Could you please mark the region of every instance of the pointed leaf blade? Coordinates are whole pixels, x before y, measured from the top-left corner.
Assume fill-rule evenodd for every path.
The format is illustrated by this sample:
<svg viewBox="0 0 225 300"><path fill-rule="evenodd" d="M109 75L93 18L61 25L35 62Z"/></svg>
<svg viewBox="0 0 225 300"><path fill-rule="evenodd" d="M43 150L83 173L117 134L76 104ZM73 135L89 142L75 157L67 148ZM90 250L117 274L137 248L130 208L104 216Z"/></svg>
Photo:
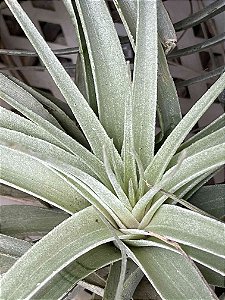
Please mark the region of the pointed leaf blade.
<svg viewBox="0 0 225 300"><path fill-rule="evenodd" d="M106 133L103 127L85 99L76 86L63 67L42 37L20 5L17 0L6 0L6 3L13 14L22 28L48 70L53 79L57 85L74 114L79 124L94 152L99 158L102 158L102 146L109 141L108 135Z"/></svg>
<svg viewBox="0 0 225 300"><path fill-rule="evenodd" d="M151 164L146 168L145 174L147 181L152 184L159 181L172 157L175 153L184 139L199 119L214 101L217 97L223 90L225 87L225 72L221 76L211 87L196 103L189 111L181 121L175 128L168 137L159 150L156 154Z"/></svg>
<svg viewBox="0 0 225 300"><path fill-rule="evenodd" d="M167 63L165 54L161 44L159 42L158 47L158 57L159 61L158 72L158 76L157 81L158 79L157 102L157 108L159 116L159 119L161 123L162 138L166 138L181 120L181 111L179 101L174 82L169 71L168 65Z"/></svg>
<svg viewBox="0 0 225 300"><path fill-rule="evenodd" d="M16 78L11 76L6 76L24 89L37 100L44 106L47 107L47 108L51 115L55 116L54 117L59 123L65 131L82 144L86 146L88 146L87 142L84 137L82 133L78 128L74 120L71 120L69 116L57 105L52 101L35 90L26 84L20 81Z"/></svg>

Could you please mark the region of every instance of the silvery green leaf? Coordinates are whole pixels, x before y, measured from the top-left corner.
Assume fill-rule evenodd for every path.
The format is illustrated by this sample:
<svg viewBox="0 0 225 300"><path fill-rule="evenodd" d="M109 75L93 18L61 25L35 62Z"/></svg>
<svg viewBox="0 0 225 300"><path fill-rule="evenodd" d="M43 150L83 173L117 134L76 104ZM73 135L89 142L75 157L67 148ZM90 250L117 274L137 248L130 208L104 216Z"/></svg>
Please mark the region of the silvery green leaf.
<svg viewBox="0 0 225 300"><path fill-rule="evenodd" d="M23 133L27 135L41 139L47 141L52 144L56 145L61 148L66 149L53 135L49 133L41 127L38 125L25 118L2 107L0 107L0 116L1 114L0 122L0 126L3 128L9 129L14 131Z"/></svg>
<svg viewBox="0 0 225 300"><path fill-rule="evenodd" d="M223 143L199 152L192 156L185 159L182 163L180 168L176 170L176 165L168 170L163 177L166 180L171 172L174 170L174 174L165 184L163 188L166 191L170 193L176 193L180 189L185 188L178 194L182 195L189 191L189 187L187 188L184 186L190 182L193 183L193 180L197 179L198 184L199 177L203 174L203 179L208 176L210 172L213 173L217 169L223 166L225 162L225 143ZM140 225L140 228L145 228L157 210L170 196L166 195L158 195L154 200L153 204L143 218ZM157 184L154 186L158 186L163 180ZM151 199L149 199L151 205L152 204ZM150 190L148 193L152 192Z"/></svg>
<svg viewBox="0 0 225 300"><path fill-rule="evenodd" d="M171 240L176 241L181 243L213 254L220 257L225 258L224 232L225 228L225 224L214 219L206 217L192 211L173 205L165 204L161 206L153 217L150 224L144 229L147 231L151 231L158 234L162 235Z"/></svg>
<svg viewBox="0 0 225 300"><path fill-rule="evenodd" d="M112 264L111 263L109 274L107 278L106 286L105 286L103 299L106 300L115 300L115 297L120 280L121 265L121 261L118 261ZM121 295L121 293L117 299L119 300L122 300Z"/></svg>
<svg viewBox="0 0 225 300"><path fill-rule="evenodd" d="M216 286L218 287L225 288L225 283L224 276L221 275L206 267L199 264L197 264L197 266L201 272L204 277L210 285Z"/></svg>
<svg viewBox="0 0 225 300"><path fill-rule="evenodd" d="M112 211L120 220L124 225L131 228L139 225L138 221L134 217L129 209L125 207L117 197L108 189L104 185L94 178L86 173L78 169L67 164L62 164L57 159L54 163L53 159L52 161L48 161L43 163L50 166L54 169L65 175L80 185L82 182L82 187L90 193L92 190L96 196L95 197L96 201L106 209L110 213Z"/></svg>
<svg viewBox="0 0 225 300"><path fill-rule="evenodd" d="M47 109L45 109L43 105L32 96L28 91L21 87L20 89L19 85L15 82L13 81L5 75L1 73L0 74L0 94L2 98L2 99L15 108L17 108L17 106L14 101L7 101L8 97L16 99L16 104L17 102L19 106L23 106L26 105L26 108L44 119L59 129L63 130L62 128L56 119L49 113ZM4 96L7 95L6 97Z"/></svg>
<svg viewBox="0 0 225 300"><path fill-rule="evenodd" d="M161 139L165 139L171 132L181 120L181 112L177 92L171 75L169 71L168 65L164 51L161 44L158 42L158 74L157 81L158 79L157 100L157 110L159 117L160 124L161 130Z"/></svg>
<svg viewBox="0 0 225 300"><path fill-rule="evenodd" d="M125 110L124 131L124 137L123 144L122 153L124 164L124 188L125 192L129 195L129 183L131 179L133 183L135 188L137 187L137 182L136 165L134 152L135 150L134 142L133 129L133 110L132 99L130 96L125 104ZM131 202L132 207L135 204Z"/></svg>
<svg viewBox="0 0 225 300"><path fill-rule="evenodd" d="M20 240L13 237L2 234L0 234L0 263L1 267L0 272L1 274L6 272L16 261L16 260L24 254L32 245L32 244L26 241Z"/></svg>
<svg viewBox="0 0 225 300"><path fill-rule="evenodd" d="M135 51L135 43L136 37L137 17L137 1L135 0L113 0L121 19L126 30L132 46Z"/></svg>
<svg viewBox="0 0 225 300"><path fill-rule="evenodd" d="M86 82L84 72L82 63L81 59L81 55L80 52L77 56L76 64L75 77L75 82L80 92L81 92L85 99L88 99L87 92Z"/></svg>
<svg viewBox="0 0 225 300"><path fill-rule="evenodd" d="M63 180L48 168L30 156L15 149L13 149L0 145L1 153L1 178L0 182L23 191L32 195L55 206L67 212L72 213L84 208L89 204L79 194L75 193L68 183Z"/></svg>
<svg viewBox="0 0 225 300"><path fill-rule="evenodd" d="M132 95L133 107L133 121L134 143L135 149L143 164L145 169L151 161L154 155L155 129L157 93L157 71L158 63L157 50L158 46L157 33L157 9L155 1L140 1L138 5L137 32L136 45L136 52L134 66L134 74ZM151 31L151 35L147 34Z"/></svg>
<svg viewBox="0 0 225 300"><path fill-rule="evenodd" d="M168 171L164 176L161 181L154 185L153 186L149 185L147 181L146 182L150 189L140 198L134 207L132 211L133 215L143 224L148 217L148 215L147 208L152 204L153 198L156 194L170 182L173 177L179 170L182 164L184 158L182 154L176 166L172 169L168 170ZM140 225L142 229L144 225Z"/></svg>
<svg viewBox="0 0 225 300"><path fill-rule="evenodd" d="M58 98L57 98L51 94L42 90L37 88L32 88L36 91L42 95L47 98L56 105L62 110L63 110L66 115L72 120L75 120L75 118L68 104L64 101Z"/></svg>
<svg viewBox="0 0 225 300"><path fill-rule="evenodd" d="M218 274L222 275L220 276L225 276L225 269L224 258L218 256L208 252L193 247L188 245L180 244L182 248L194 261L198 263L202 266L204 266L212 270Z"/></svg>
<svg viewBox="0 0 225 300"><path fill-rule="evenodd" d="M223 258L217 256L199 249L186 245L179 243L183 251L192 259L203 266L205 266L217 273L223 276L225 275L224 260ZM151 236L152 232L150 233L145 231L145 235L142 234L142 238L137 239L125 239L124 241L128 246L137 247L157 247L169 250L178 253L180 253L180 251L170 244L166 243L161 240ZM143 240L144 235L145 237Z"/></svg>
<svg viewBox="0 0 225 300"><path fill-rule="evenodd" d="M173 26L172 22L166 9L162 1L163 0L159 0L158 2L157 0L157 14L158 28L158 32L160 40L163 45L165 49L165 52L166 54L173 50L176 45L177 40L176 33Z"/></svg>
<svg viewBox="0 0 225 300"><path fill-rule="evenodd" d="M171 133L165 141L159 150L156 154L151 164L150 163L145 172L146 180L152 184L160 180L169 162L177 150L180 145L187 135L191 129L196 123L213 102L225 87L225 72L221 76L211 87L196 103L189 111Z"/></svg>
<svg viewBox="0 0 225 300"><path fill-rule="evenodd" d="M44 287L32 298L37 300L44 299L61 299L81 280L84 278L88 283L91 279L85 278L90 274L91 274L95 271L109 264L121 259L121 255L118 249L112 245L108 244L104 244L93 249L71 263L50 280L48 284L44 285Z"/></svg>
<svg viewBox="0 0 225 300"><path fill-rule="evenodd" d="M109 142L109 138L100 122L95 114L92 110L87 102L65 70L34 25L17 1L18 0L6 0L6 3L22 28L44 64L58 87L74 114L94 153L100 158L102 158L102 146ZM122 49L121 54L122 56Z"/></svg>
<svg viewBox="0 0 225 300"><path fill-rule="evenodd" d="M187 147L185 149L186 156L189 157L197 153L217 145L225 143L225 127L219 129L208 135L194 142ZM179 151L176 155L174 155L168 166L168 168L175 165L179 157L180 153Z"/></svg>
<svg viewBox="0 0 225 300"><path fill-rule="evenodd" d="M83 159L88 161L89 160L90 165L95 161L96 163L101 165L102 164L99 159L88 150L68 135L64 132L56 127L52 124L30 109L26 107L26 106L23 102L22 104L18 102L15 99L12 95L8 95L8 91L6 90L4 94L1 90L0 94L2 93L4 99L11 103L20 111L31 120L49 133L54 136L54 137L61 146L65 148L75 155L79 153L79 158L82 154ZM9 89L17 89L19 93L23 91L20 87L15 85L16 84L12 82L8 82L6 78L5 83L9 83Z"/></svg>
<svg viewBox="0 0 225 300"><path fill-rule="evenodd" d="M65 131L82 144L86 146L88 146L88 145L81 131L80 131L75 123L75 121L70 119L64 111L48 98L42 95L32 88L26 84L20 81L16 78L8 75L7 77L24 89L38 101L45 107L50 114L54 116L54 117L59 123ZM32 101L27 98L26 103Z"/></svg>
<svg viewBox="0 0 225 300"><path fill-rule="evenodd" d="M83 28L88 50L95 86L99 117L101 122L108 134L113 140L118 149L121 149L123 140L125 103L126 103L131 94L130 82L124 57L116 31L107 7L104 1L81 0L83 1L76 0L76 4ZM97 9L98 14L95 13Z"/></svg>
<svg viewBox="0 0 225 300"><path fill-rule="evenodd" d="M161 297L163 299L218 299L194 264L183 255L172 252L165 249L154 247L132 247L126 252L130 253L130 256L143 272ZM165 276L165 274L169 274L169 276Z"/></svg>
<svg viewBox="0 0 225 300"><path fill-rule="evenodd" d="M76 65L75 80L76 85L83 95L88 102L90 106L96 114L98 114L98 110L97 106L95 89L93 77L90 62L89 56L87 48L87 44L85 38L84 33L75 2L70 0L62 0L69 14L72 23L75 30L77 39L79 43L79 53L77 57Z"/></svg>
<svg viewBox="0 0 225 300"><path fill-rule="evenodd" d="M106 172L110 181L117 196L124 205L130 210L132 209L128 198L122 188L112 169L111 165L109 161L105 147L104 146L103 153L104 164L105 166Z"/></svg>
<svg viewBox="0 0 225 300"><path fill-rule="evenodd" d="M178 149L179 152L199 140L208 136L209 135L222 128L225 126L225 114L223 114L220 116L214 121L207 126L206 127L183 143L181 145Z"/></svg>
<svg viewBox="0 0 225 300"><path fill-rule="evenodd" d="M142 271L132 260L128 260L127 264L127 268L126 279L124 282L123 292L122 297L123 300L126 300L131 299L135 291L144 275Z"/></svg>
<svg viewBox="0 0 225 300"><path fill-rule="evenodd" d="M75 214L56 227L38 242L20 258L4 276L1 281L1 292L2 297L9 300L29 298L33 297L45 284L49 283L51 279L71 263L86 253L93 249L114 239L108 228L101 220L98 214L93 207L89 207ZM57 249L57 251L49 251L49 249Z"/></svg>
<svg viewBox="0 0 225 300"><path fill-rule="evenodd" d="M106 186L110 186L109 182L105 173L104 167L102 162L97 159L92 153L83 148L84 150L82 157L80 155L82 152L77 153L77 155L73 155L73 154L64 150L63 149L41 139L30 136L17 131L11 130L4 128L0 128L0 135L1 143L5 143L9 146L14 147L30 154L37 153L47 160L50 156L53 159L59 159L61 162L68 163L83 170L88 173L98 178L104 182ZM85 152L88 154L85 160Z"/></svg>
<svg viewBox="0 0 225 300"><path fill-rule="evenodd" d="M225 162L225 143L221 143L217 145L203 150L183 160L180 167L174 175L165 185L165 188L168 192L171 188L173 192L185 184L196 178L201 175L220 168ZM176 168L176 165L170 169L165 173L164 177L166 177L172 170Z"/></svg>
<svg viewBox="0 0 225 300"><path fill-rule="evenodd" d="M117 226L120 228L124 228L125 226L111 208L111 207L106 204L98 195L80 180L71 175L67 176L65 172L61 172L57 171L53 168L49 167L57 174L71 186L74 190L76 192L89 202L90 204L94 206L96 210L104 216L108 222L112 224L115 228ZM50 167L48 165L48 164L46 166Z"/></svg>
<svg viewBox="0 0 225 300"><path fill-rule="evenodd" d="M184 197L186 200L207 182L218 172L218 168L214 170L210 171L203 174L192 180L184 185L174 193L179 197Z"/></svg>

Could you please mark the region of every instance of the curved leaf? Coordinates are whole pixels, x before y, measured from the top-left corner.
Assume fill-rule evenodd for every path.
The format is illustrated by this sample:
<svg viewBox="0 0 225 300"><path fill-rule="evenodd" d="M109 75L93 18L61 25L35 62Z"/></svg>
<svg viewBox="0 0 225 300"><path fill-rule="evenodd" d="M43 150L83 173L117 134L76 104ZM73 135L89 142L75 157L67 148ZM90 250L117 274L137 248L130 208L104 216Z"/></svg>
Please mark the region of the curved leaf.
<svg viewBox="0 0 225 300"><path fill-rule="evenodd" d="M36 88L32 88L37 91L42 95L47 98L56 105L63 111L64 111L67 116L72 120L75 120L75 118L67 102L66 102L62 100L57 98L51 94L48 93L43 91L43 90Z"/></svg>
<svg viewBox="0 0 225 300"><path fill-rule="evenodd" d="M131 247L129 252L131 257L135 262L139 266L158 293L163 299L171 299L175 300L186 299L218 299L193 263L184 256L165 249L154 247L140 247L142 248Z"/></svg>
<svg viewBox="0 0 225 300"><path fill-rule="evenodd" d="M106 285L104 291L104 293L103 300L114 300L116 299L115 296L116 295L118 286L120 282L121 263L121 261L118 261L114 263L110 266L109 276L108 274ZM121 295L119 295L118 300L121 299Z"/></svg>
<svg viewBox="0 0 225 300"><path fill-rule="evenodd" d="M203 175L203 179L209 175L209 172L213 173L215 170L220 168L225 162L225 143L206 149L186 159L182 162L181 166L168 181L164 184L164 190L170 193L174 193L180 189L180 192L176 193L179 195L182 195L190 190L190 188L188 185L189 182L195 186L198 182L201 175ZM160 206L170 197L165 193L162 197L160 194L154 199L154 203L141 221L140 228L144 228L150 221L152 217ZM176 167L176 165L171 168L164 174L163 178L166 179ZM162 181L154 186L159 186ZM151 203L151 199L149 199L149 203ZM151 193L151 189L150 191L147 193ZM195 182L194 180L198 180Z"/></svg>
<svg viewBox="0 0 225 300"><path fill-rule="evenodd" d="M172 171L171 168L161 181L156 184L149 189L139 200L134 207L132 211L132 213L137 219L137 220L141 221L141 224L143 224L148 217L148 212L146 215L146 210L148 206L150 206L153 200L153 197L163 188L167 185L168 181L170 181L171 177L173 177L177 170L179 170L179 163L176 169L175 167Z"/></svg>
<svg viewBox="0 0 225 300"><path fill-rule="evenodd" d="M18 85L18 83L13 81L7 76L1 73L0 74L0 94L3 100L5 101L15 108L17 108L18 107L14 105L14 101L8 101L7 97L4 97L4 95L8 95L10 98L14 98L18 104L22 106L26 105L26 108L47 121L52 124L59 129L63 130L62 128L56 119L49 113L47 109L45 109L43 105L36 100L28 91Z"/></svg>
<svg viewBox="0 0 225 300"><path fill-rule="evenodd" d="M56 145L61 148L66 149L53 135L43 129L43 128L27 119L2 107L0 107L0 114L1 116L0 121L0 125L2 128L6 128L12 130L23 133L27 135L41 139L47 141L52 144Z"/></svg>
<svg viewBox="0 0 225 300"><path fill-rule="evenodd" d="M225 72L221 76L211 87L197 102L189 111L171 133L165 141L159 150L156 154L151 164L147 168L145 172L146 179L150 184L154 184L155 182L159 181L163 174L169 162L188 133L196 123L199 119L209 107L220 93L222 92L225 87Z"/></svg>
<svg viewBox="0 0 225 300"><path fill-rule="evenodd" d="M197 153L205 150L214 146L222 144L225 144L225 127L224 127L210 134L209 134L203 138L200 139L193 143L189 146L185 148L185 154L188 158L189 157ZM169 164L168 167L169 168L177 163L177 161L179 158L180 152L178 152L172 159Z"/></svg>
<svg viewBox="0 0 225 300"><path fill-rule="evenodd" d="M88 147L87 141L85 139L81 131L80 131L75 123L75 121L70 119L64 111L52 101L24 83L18 80L17 78L7 75L7 77L24 89L44 106L45 106L50 114L54 116L54 117L59 123L65 131L82 144Z"/></svg>
<svg viewBox="0 0 225 300"><path fill-rule="evenodd" d="M81 209L85 208L88 204L84 198L75 193L72 187L58 176L51 170L33 158L31 156L13 149L0 145L1 153L1 178L0 182L28 193L45 201L70 213L73 213Z"/></svg>
<svg viewBox="0 0 225 300"><path fill-rule="evenodd" d="M127 274L126 279L124 282L122 297L123 300L132 299L132 297L136 289L144 275L142 271L132 260L128 260L127 265Z"/></svg>
<svg viewBox="0 0 225 300"><path fill-rule="evenodd" d="M26 241L20 240L6 235L0 234L0 274L4 273L15 263L18 258L22 256L25 252L29 250L32 245L32 244Z"/></svg>
<svg viewBox="0 0 225 300"><path fill-rule="evenodd" d="M111 208L110 206L109 206L92 190L80 180L69 174L64 172L57 171L53 168L51 169L57 174L64 180L77 192L92 205L110 222L114 227L118 226L120 228L124 228L125 226ZM68 174L69 176L65 175Z"/></svg>
<svg viewBox="0 0 225 300"><path fill-rule="evenodd" d="M180 244L181 247L184 252L191 258L195 261L203 266L207 267L217 273L224 277L225 273L225 268L224 259L215 255L193 247L188 245ZM125 239L124 241L128 246L137 247L157 247L161 248L175 252L179 254L181 250L179 250L170 244L163 242L163 241L152 236L151 237L152 233L146 232L141 236L145 236L145 239L140 238L138 239Z"/></svg>
<svg viewBox="0 0 225 300"><path fill-rule="evenodd" d="M108 158L106 151L106 149L103 149L104 160L104 164L106 172L110 181L117 196L120 200L125 206L126 207L130 210L132 209L131 205L130 205L128 197L126 195L123 190L114 173L112 169L109 161Z"/></svg>
<svg viewBox="0 0 225 300"><path fill-rule="evenodd" d="M75 83L76 83L79 89L85 97L93 111L98 115L98 111L96 97L94 82L91 67L89 56L87 49L87 46L82 25L78 13L77 8L74 1L68 0L62 0L70 16L72 23L74 27L79 44L79 52L76 63Z"/></svg>
<svg viewBox="0 0 225 300"><path fill-rule="evenodd" d="M150 223L145 229L147 231L151 231L183 244L191 246L195 248L200 249L213 254L217 256L225 258L225 247L224 240L225 224L221 222L215 220L186 209L173 205L163 204L158 210L152 219Z"/></svg>
<svg viewBox="0 0 225 300"><path fill-rule="evenodd" d="M179 189L174 193L179 197L183 197L186 199L187 199L192 195L215 175L220 169L217 169L217 168L213 170L205 173L192 180L184 185Z"/></svg>
<svg viewBox="0 0 225 300"><path fill-rule="evenodd" d="M17 0L6 0L6 3L13 14L22 28L44 64L66 100L74 114L91 147L96 155L100 158L102 158L102 147L104 144L109 142L109 138L105 131L103 127L85 99L84 98L63 67L56 57L26 14L19 4Z"/></svg>
<svg viewBox="0 0 225 300"><path fill-rule="evenodd" d="M58 161L54 162L48 161L43 163L50 166L64 175L68 176L73 181L67 181L73 183L74 182L81 186L83 190L94 195L95 201L98 205L103 206L109 213L113 212L125 226L130 227L134 227L139 225L138 221L134 217L129 209L125 207L123 203L108 189L100 182L91 176L84 172L78 169L67 164L63 164ZM77 189L79 192L79 187Z"/></svg>
<svg viewBox="0 0 225 300"><path fill-rule="evenodd" d="M164 187L168 192L171 188L173 192L185 184L196 178L200 175L204 174L208 175L207 173L216 169L219 169L225 162L225 143L219 143L221 144L208 148L204 149L204 150L193 155L183 160L181 166L170 180L166 183ZM176 165L170 169L165 173L164 177L166 177L172 169L176 169Z"/></svg>
<svg viewBox="0 0 225 300"><path fill-rule="evenodd" d="M225 126L225 113L220 116L214 121L207 126L198 133L193 136L183 143L181 145L178 149L177 152L182 150L193 144L199 140L208 136L209 135L222 128Z"/></svg>
<svg viewBox="0 0 225 300"><path fill-rule="evenodd" d="M9 300L29 298L33 296L59 272L82 255L93 249L114 239L106 226L101 220L98 214L93 207L89 207L75 214L63 222L44 237L22 256L4 276L1 281L1 292L2 297ZM57 251L49 251L49 249L57 249Z"/></svg>
<svg viewBox="0 0 225 300"><path fill-rule="evenodd" d="M211 253L195 248L194 248L191 246L180 244L182 248L191 258L202 266L204 266L217 273L218 274L222 275L220 276L225 276L225 265L224 258L222 258Z"/></svg>
<svg viewBox="0 0 225 300"><path fill-rule="evenodd" d="M14 97L12 97L6 88L5 92L0 90L0 96L2 93L4 99L15 107L31 120L35 123L54 136L54 137L61 145L72 153L76 155L79 153L79 157L81 157L85 160L90 162L88 164L92 165L94 160L97 165L102 164L99 159L88 150L68 135L64 131L60 130L53 125L30 109L26 107L25 103L21 103L17 102ZM23 89L17 86L13 82L9 82L6 78L5 83L6 84L8 83L8 89L16 89L22 98L23 93Z"/></svg>
<svg viewBox="0 0 225 300"><path fill-rule="evenodd" d="M177 39L176 35L172 22L166 9L162 1L163 0L159 0L158 2L157 0L157 14L158 28L158 32L160 40L163 45L165 49L165 53L167 54L172 50L173 50L176 45Z"/></svg>
<svg viewBox="0 0 225 300"><path fill-rule="evenodd" d="M169 72L164 52L161 44L158 43L159 58L158 75L158 105L157 109L160 116L162 134L167 136L178 123L181 119L181 115L179 103L174 83L173 84L172 78ZM115 5L119 13L128 35L132 45L135 52L136 50L133 44L136 39L137 15L137 1L118 0L114 0ZM158 24L158 30L161 41L168 52L175 45L176 37L175 33L173 29L172 24L161 0L157 2L158 8L157 20Z"/></svg>
<svg viewBox="0 0 225 300"><path fill-rule="evenodd" d="M113 0L119 14L126 30L132 46L135 51L135 45L134 45L136 38L137 17L137 0Z"/></svg>
<svg viewBox="0 0 225 300"><path fill-rule="evenodd" d="M160 206L165 202L174 204L179 203L192 210L207 216L209 216L207 212L204 212L204 210L199 211L199 209L191 204L189 206L188 201L182 199L182 198L187 199L196 191L209 180L214 176L217 171L218 173L218 168L214 168L210 171L207 171L193 179L192 179L183 185L177 189L177 188L176 184L175 186L171 188L170 192L168 192L169 188L171 187L167 186L165 191L165 189L157 194L153 200L154 203L146 214L142 221L142 225L141 226L145 227L146 224L149 223L152 217Z"/></svg>
<svg viewBox="0 0 225 300"><path fill-rule="evenodd" d="M203 275L204 277L210 285L213 285L219 287L225 288L225 283L224 276L221 275L206 267L201 265L197 264L197 266Z"/></svg>
<svg viewBox="0 0 225 300"><path fill-rule="evenodd" d="M49 159L51 156L51 159L59 159L61 162L68 163L98 178L104 182L106 186L111 186L108 182L107 176L106 176L103 164L93 155L90 152L89 159L91 159L88 163L84 156L74 155L58 147L53 144L21 133L16 131L10 130L4 128L0 128L0 133L1 143L5 143L10 146L14 147L29 154L35 153L41 155L42 158Z"/></svg>
<svg viewBox="0 0 225 300"><path fill-rule="evenodd" d="M60 299L64 296L74 287L76 283L95 271L109 264L121 259L121 255L118 249L112 245L108 244L103 245L99 246L83 255L71 263L50 280L50 282L43 287L32 299L42 300L47 299Z"/></svg>
<svg viewBox="0 0 225 300"><path fill-rule="evenodd" d="M124 138L122 152L124 164L124 189L127 194L129 199L131 203L131 205L135 205L134 204L129 196L129 188L132 184L133 185L137 188L137 176L136 169L135 156L134 154L135 150L134 144L133 125L133 110L132 99L131 96L125 104L125 110L124 131Z"/></svg>

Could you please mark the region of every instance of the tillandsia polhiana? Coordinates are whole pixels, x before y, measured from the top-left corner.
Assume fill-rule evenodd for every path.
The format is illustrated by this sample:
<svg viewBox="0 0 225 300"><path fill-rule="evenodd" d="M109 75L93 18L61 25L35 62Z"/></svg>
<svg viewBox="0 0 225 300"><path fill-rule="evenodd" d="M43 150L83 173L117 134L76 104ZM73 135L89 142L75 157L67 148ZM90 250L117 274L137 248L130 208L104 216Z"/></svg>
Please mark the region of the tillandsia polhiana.
<svg viewBox="0 0 225 300"><path fill-rule="evenodd" d="M35 208L24 208L24 213L31 212L35 220L55 219L40 230L40 222L35 223L37 227L29 229L32 224L26 224L26 232L46 232L48 227L50 231L34 245L14 237L20 236L3 230L2 241L2 257L8 257L8 265L12 265L1 279L2 299L61 299L77 284L87 287L105 299L130 299L144 274L162 299L218 299L210 285L223 286L225 250L224 237L225 227L220 215L205 209L205 194L215 193L211 190L195 197L192 204L188 198L222 167L225 161L225 114L222 115L202 131L185 141L189 132L225 87L225 72L182 118L176 89L170 74L165 56L174 46L176 39L174 28L162 3L158 1L114 1L126 29L135 54L134 71L132 77L125 61L121 46L105 1L81 0L63 0L72 21L79 41L78 74L75 84L16 0L4 0L7 4L64 97L67 105L54 97L48 98L12 76L0 74L0 97L27 118L25 118L1 107L1 183L32 195L63 211L59 218L50 210ZM101 282L95 271L107 265L111 265L106 285ZM155 134L157 112L159 117L161 130L159 134ZM10 208L1 210L10 216ZM20 210L14 207L14 215ZM214 209L218 207L215 197Z"/></svg>

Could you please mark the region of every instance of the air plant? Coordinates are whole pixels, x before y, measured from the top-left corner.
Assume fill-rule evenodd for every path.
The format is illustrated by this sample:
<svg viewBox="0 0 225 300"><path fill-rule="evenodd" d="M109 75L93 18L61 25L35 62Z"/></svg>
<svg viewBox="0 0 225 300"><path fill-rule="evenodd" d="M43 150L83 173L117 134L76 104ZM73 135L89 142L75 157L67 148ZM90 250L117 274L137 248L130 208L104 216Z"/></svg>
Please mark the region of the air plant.
<svg viewBox="0 0 225 300"><path fill-rule="evenodd" d="M12 76L0 74L0 97L22 114L25 118L1 107L1 183L32 195L63 211L60 220L55 217L56 211L51 211L55 221L48 225L49 232L34 244L6 235L2 235L3 255L9 257L9 270L1 277L2 299L60 299L77 285L83 285L106 299L130 299L144 274L162 299L218 299L210 285L223 286L225 249L224 238L225 227L220 214L215 215L210 209L198 204L205 199L201 194L189 201L190 196L221 168L225 161L225 118L224 114L203 130L191 138L187 139L188 134L203 114L225 88L225 72L196 103L185 116L181 116L179 101L174 83L169 72L165 54L174 48L176 41L175 30L161 1L114 1L126 29L135 53L134 70L133 75L125 61L121 46L105 1L81 0L63 0L74 26L80 44L78 76L75 84L16 0L4 0L17 20L64 97L68 107L58 99L46 97ZM100 278L96 271L109 264L110 269L106 284L97 287ZM161 132L156 136L156 114L160 120ZM32 216L39 214L40 220L44 220L43 213L37 207Z"/></svg>

